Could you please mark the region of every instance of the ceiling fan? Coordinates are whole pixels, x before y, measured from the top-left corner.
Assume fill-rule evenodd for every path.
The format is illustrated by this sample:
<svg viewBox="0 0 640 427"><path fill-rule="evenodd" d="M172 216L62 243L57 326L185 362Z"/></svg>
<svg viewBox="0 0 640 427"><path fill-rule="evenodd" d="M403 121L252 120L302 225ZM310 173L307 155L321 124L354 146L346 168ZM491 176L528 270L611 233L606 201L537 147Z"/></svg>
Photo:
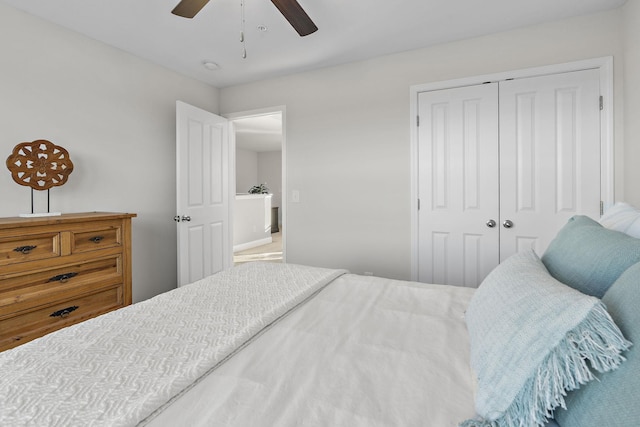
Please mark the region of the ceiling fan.
<svg viewBox="0 0 640 427"><path fill-rule="evenodd" d="M296 0L271 0L281 13L298 33L301 37L314 33L318 28ZM181 0L178 4L172 11L173 14L187 18L192 18L207 4L209 0Z"/></svg>

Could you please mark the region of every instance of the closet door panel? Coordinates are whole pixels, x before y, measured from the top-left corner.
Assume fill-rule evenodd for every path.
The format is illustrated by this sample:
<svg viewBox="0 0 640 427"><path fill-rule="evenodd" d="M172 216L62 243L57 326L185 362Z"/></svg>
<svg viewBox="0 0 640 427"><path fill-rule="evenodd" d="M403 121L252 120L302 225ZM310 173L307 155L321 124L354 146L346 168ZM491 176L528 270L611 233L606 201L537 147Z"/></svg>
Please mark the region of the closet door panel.
<svg viewBox="0 0 640 427"><path fill-rule="evenodd" d="M515 192L515 197L516 209L521 212L536 210L536 155L536 145L535 147L536 133L535 94L529 93L516 95L515 102L516 104L515 113L516 132L515 147L515 164L506 166L506 170L515 167L515 185L513 189L508 186L503 190L506 192ZM511 159L504 160L511 162Z"/></svg>
<svg viewBox="0 0 640 427"><path fill-rule="evenodd" d="M420 210L419 215L419 280L423 282L449 284L476 287L486 275L498 262L498 227L489 228L486 223L490 220L498 221L498 103L497 83L420 93L419 98L419 107L420 124L418 137Z"/></svg>
<svg viewBox="0 0 640 427"><path fill-rule="evenodd" d="M541 256L557 232L572 215L585 214L597 219L600 211L600 125L599 102L599 74L596 69L500 82L500 200L501 223L508 220L513 224L510 228L501 228L500 253L501 260L526 247L533 247Z"/></svg>

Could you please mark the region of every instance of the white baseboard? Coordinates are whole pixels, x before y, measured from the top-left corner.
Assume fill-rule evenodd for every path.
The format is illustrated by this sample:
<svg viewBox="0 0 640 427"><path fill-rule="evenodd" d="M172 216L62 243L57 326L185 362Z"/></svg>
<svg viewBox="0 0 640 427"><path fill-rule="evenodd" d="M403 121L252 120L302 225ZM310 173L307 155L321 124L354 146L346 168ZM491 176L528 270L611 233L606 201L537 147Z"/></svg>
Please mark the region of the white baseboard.
<svg viewBox="0 0 640 427"><path fill-rule="evenodd" d="M249 242L236 245L233 246L233 251L234 253L240 251L250 249L255 247L264 245L272 243L272 237L256 240Z"/></svg>

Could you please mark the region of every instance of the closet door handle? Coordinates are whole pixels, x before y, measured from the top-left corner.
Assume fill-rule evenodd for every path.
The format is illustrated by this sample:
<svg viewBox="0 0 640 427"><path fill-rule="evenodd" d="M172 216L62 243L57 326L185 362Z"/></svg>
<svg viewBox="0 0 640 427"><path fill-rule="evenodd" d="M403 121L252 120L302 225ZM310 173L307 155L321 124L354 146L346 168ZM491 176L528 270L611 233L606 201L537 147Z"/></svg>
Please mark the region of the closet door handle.
<svg viewBox="0 0 640 427"><path fill-rule="evenodd" d="M503 223L503 227L506 228L511 228L515 225L514 224L511 220L505 220Z"/></svg>
<svg viewBox="0 0 640 427"><path fill-rule="evenodd" d="M496 225L497 224L495 220L491 219L486 222L486 226L490 228L494 228Z"/></svg>

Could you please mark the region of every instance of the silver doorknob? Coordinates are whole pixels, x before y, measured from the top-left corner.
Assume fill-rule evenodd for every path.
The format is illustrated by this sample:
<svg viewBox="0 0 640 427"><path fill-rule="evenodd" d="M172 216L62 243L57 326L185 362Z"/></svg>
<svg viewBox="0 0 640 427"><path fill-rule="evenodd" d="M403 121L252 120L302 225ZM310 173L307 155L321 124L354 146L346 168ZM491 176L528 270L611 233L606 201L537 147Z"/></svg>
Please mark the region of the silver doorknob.
<svg viewBox="0 0 640 427"><path fill-rule="evenodd" d="M505 220L503 223L504 228L512 228L514 224L513 223L511 220Z"/></svg>
<svg viewBox="0 0 640 427"><path fill-rule="evenodd" d="M496 221L492 219L491 219L487 221L486 224L487 227L492 228L496 226Z"/></svg>
<svg viewBox="0 0 640 427"><path fill-rule="evenodd" d="M182 221L186 221L187 222L191 221L191 220L190 216L182 216L181 219Z"/></svg>

